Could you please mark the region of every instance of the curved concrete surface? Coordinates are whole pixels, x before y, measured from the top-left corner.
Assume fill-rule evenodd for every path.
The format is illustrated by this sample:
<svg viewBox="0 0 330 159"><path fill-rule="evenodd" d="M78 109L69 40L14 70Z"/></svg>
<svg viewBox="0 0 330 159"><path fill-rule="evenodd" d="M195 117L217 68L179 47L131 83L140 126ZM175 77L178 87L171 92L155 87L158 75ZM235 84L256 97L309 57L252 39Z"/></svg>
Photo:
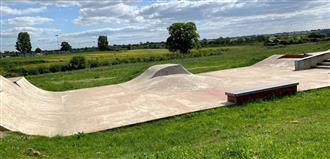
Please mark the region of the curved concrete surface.
<svg viewBox="0 0 330 159"><path fill-rule="evenodd" d="M61 92L50 92L37 88L24 78L16 79L12 81L0 76L0 130L6 129L13 131L18 131L26 134L47 136L64 135L70 135L82 132L87 133L110 129L187 113L227 105L226 100L225 91L230 90L236 90L288 81L293 82L300 82L298 90L305 90L323 87L330 86L330 78L329 74L330 70L320 69L312 69L300 71L294 71L294 59L289 59L279 58L281 55L274 55L252 66L193 75L180 65L175 64L157 65L150 68L138 77L130 81L121 84L90 88Z"/></svg>
<svg viewBox="0 0 330 159"><path fill-rule="evenodd" d="M216 107L226 100L222 89L220 81L214 78L209 78L193 75L186 70L181 65L171 64L165 65L157 65L150 68L137 78L122 84L60 92L50 92L37 88L24 78L17 79L13 82L1 76L0 78L1 82L0 87L2 89L1 96L1 117L0 126L11 131L19 131L26 134L50 136L59 135L69 135L81 132L88 133L153 120L175 115Z"/></svg>

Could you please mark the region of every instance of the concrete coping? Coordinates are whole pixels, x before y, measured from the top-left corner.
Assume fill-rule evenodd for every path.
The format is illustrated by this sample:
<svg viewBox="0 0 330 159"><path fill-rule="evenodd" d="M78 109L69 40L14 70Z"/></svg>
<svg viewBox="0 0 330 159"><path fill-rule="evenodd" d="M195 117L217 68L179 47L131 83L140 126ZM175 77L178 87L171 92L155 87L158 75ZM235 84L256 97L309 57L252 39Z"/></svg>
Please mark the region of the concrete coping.
<svg viewBox="0 0 330 159"><path fill-rule="evenodd" d="M282 82L277 84L265 86L253 88L245 89L235 91L231 91L224 93L228 96L236 96L234 97L242 96L246 95L259 93L272 90L283 88L286 88L296 86L300 83L296 82Z"/></svg>
<svg viewBox="0 0 330 159"><path fill-rule="evenodd" d="M321 52L319 52L312 54L308 54L307 52L308 57L307 55L306 57L296 60L299 61L309 60L309 59L321 56L324 56L324 54L329 54L330 52L330 48L329 50Z"/></svg>

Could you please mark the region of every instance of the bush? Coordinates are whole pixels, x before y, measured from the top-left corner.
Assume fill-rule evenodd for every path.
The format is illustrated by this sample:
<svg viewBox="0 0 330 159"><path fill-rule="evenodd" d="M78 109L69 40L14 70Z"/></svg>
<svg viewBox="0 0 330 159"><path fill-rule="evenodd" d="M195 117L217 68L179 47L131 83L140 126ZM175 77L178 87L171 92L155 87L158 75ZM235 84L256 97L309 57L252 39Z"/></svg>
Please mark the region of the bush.
<svg viewBox="0 0 330 159"><path fill-rule="evenodd" d="M37 74L49 73L49 69L43 66L41 66L37 67L38 72L37 70L38 73Z"/></svg>
<svg viewBox="0 0 330 159"><path fill-rule="evenodd" d="M98 60L90 60L89 59L88 64L90 68L99 67L100 66L100 62L99 64Z"/></svg>
<svg viewBox="0 0 330 159"><path fill-rule="evenodd" d="M49 71L54 73L55 72L66 71L64 70L63 69L63 65L52 65L51 67L50 65Z"/></svg>
<svg viewBox="0 0 330 159"><path fill-rule="evenodd" d="M70 61L68 65L68 68L71 70L82 69L86 68L86 60L84 56L73 56Z"/></svg>
<svg viewBox="0 0 330 159"><path fill-rule="evenodd" d="M39 73L39 68L35 67L31 68L30 67L27 71L26 69L26 75L38 75Z"/></svg>

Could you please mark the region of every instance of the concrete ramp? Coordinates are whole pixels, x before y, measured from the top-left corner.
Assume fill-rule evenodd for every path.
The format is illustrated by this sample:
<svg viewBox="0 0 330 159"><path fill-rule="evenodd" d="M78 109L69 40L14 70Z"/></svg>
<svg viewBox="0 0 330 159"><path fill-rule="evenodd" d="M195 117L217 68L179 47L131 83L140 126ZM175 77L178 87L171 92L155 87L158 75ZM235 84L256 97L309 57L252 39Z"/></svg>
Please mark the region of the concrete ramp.
<svg viewBox="0 0 330 159"><path fill-rule="evenodd" d="M13 82L23 90L26 91L28 91L29 94L34 94L32 95L42 97L47 96L52 97L57 96L59 96L57 95L61 93L55 92L46 91L37 87L29 82L25 77L22 77L18 79Z"/></svg>
<svg viewBox="0 0 330 159"><path fill-rule="evenodd" d="M12 81L0 76L0 130L18 131L26 134L35 135L51 136L60 135L65 136L75 134L80 132L89 133L165 118L172 116L228 105L225 93L226 91L243 89L269 85L276 83L295 81L299 83L298 90L306 90L330 86L330 77L329 71L322 69L312 69L300 71L294 71L294 59L281 59L280 55L270 57L252 66L211 72L196 75L192 74L180 65L174 64L156 65L151 67L135 79L121 84L90 88L59 92L49 92L36 87L23 77Z"/></svg>
<svg viewBox="0 0 330 159"><path fill-rule="evenodd" d="M1 119L0 124L1 130L18 131L27 134L49 136L61 135L65 136L83 132L87 133L105 130L138 123L196 111L221 106L225 101L224 91L221 86L221 82L213 78L198 76L190 73L180 65L172 64L158 65L151 67L138 77L128 82L122 84L60 92L49 92L36 87L23 77L11 81L1 76L0 79L0 103Z"/></svg>
<svg viewBox="0 0 330 159"><path fill-rule="evenodd" d="M206 77L194 75L185 69L182 65L176 64L165 64L161 65L156 65L149 68L137 78L119 85L125 88L130 90L147 92L148 91L157 91L161 92L166 91L166 92L181 91L189 91L201 89L210 88L222 87L222 83L219 79L211 77Z"/></svg>
<svg viewBox="0 0 330 159"><path fill-rule="evenodd" d="M295 59L291 58L280 58L284 55L273 55L251 66L254 67L260 67L264 68L269 67L281 69L282 68L286 69L290 69L294 70L294 63Z"/></svg>
<svg viewBox="0 0 330 159"><path fill-rule="evenodd" d="M29 134L33 134L37 130L41 134L51 134L58 129L59 123L58 124L59 118L55 115L62 108L60 98L55 96L40 96L43 98L38 98L35 93L31 93L30 91L23 89L11 81L1 76L0 77L0 87L2 91L0 93L0 119L0 126L8 130L14 131L18 131Z"/></svg>
<svg viewBox="0 0 330 159"><path fill-rule="evenodd" d="M159 65L155 65L149 68L143 73L136 78L132 80L132 81L136 82L149 80L150 79L162 76L165 76L177 74L190 75L191 73L185 69L182 65L178 64L163 64Z"/></svg>

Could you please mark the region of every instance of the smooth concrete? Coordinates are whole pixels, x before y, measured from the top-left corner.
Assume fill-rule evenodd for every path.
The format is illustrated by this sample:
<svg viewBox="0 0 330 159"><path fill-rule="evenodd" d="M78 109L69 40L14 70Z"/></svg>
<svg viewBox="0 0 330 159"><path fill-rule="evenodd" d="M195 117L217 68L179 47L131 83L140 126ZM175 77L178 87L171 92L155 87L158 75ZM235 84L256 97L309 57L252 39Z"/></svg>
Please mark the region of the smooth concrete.
<svg viewBox="0 0 330 159"><path fill-rule="evenodd" d="M316 66L320 63L324 61L325 60L330 59L330 48L329 50L322 52L311 54L312 55L295 61L295 70L300 70L309 69Z"/></svg>
<svg viewBox="0 0 330 159"><path fill-rule="evenodd" d="M205 73L196 75L190 73L179 65L157 65L152 67L135 79L121 84L90 88L61 92L51 92L39 89L31 84L24 78L17 79L12 81L0 76L0 121L0 127L13 131L18 131L26 134L35 135L51 136L60 135L64 136L75 134L81 132L87 133L110 129L168 117L227 105L225 91L238 90L284 82L299 82L298 90L306 90L330 86L330 70L322 69L311 69L299 71L295 71L294 59L279 58L281 55L274 55L252 66Z"/></svg>

